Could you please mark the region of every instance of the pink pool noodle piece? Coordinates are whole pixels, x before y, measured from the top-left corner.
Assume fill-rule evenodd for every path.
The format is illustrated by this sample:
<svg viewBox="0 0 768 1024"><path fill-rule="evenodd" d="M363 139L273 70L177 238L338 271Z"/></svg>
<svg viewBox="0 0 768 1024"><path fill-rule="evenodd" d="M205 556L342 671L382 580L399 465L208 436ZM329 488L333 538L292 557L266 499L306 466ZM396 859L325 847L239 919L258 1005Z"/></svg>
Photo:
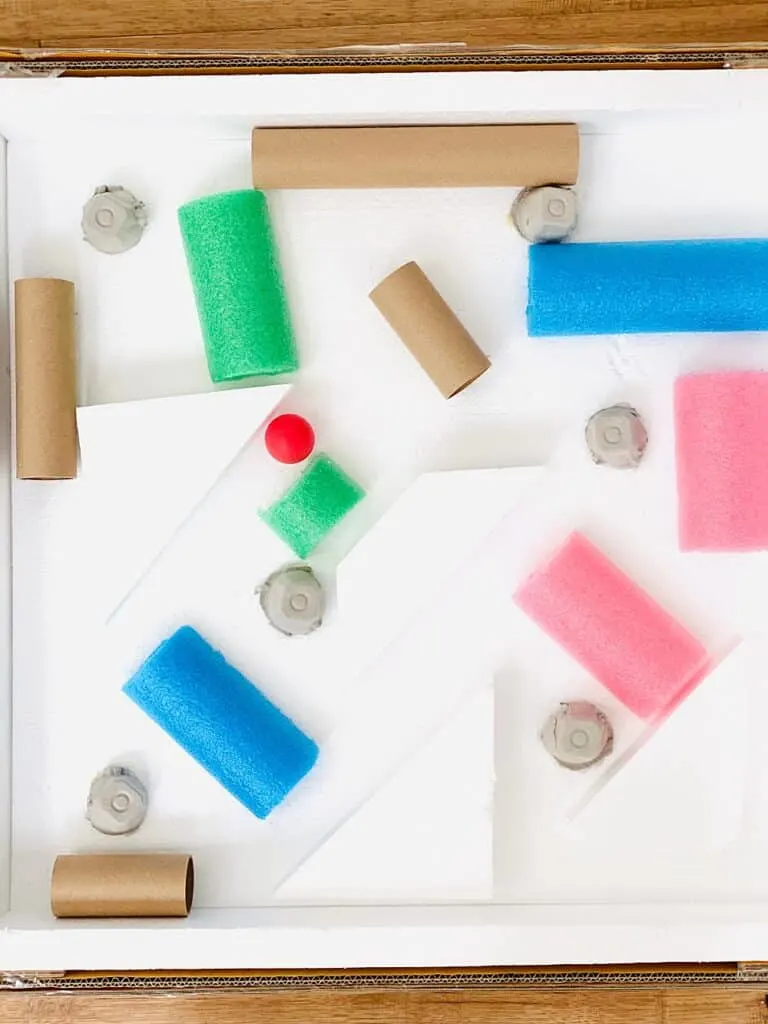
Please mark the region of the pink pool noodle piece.
<svg viewBox="0 0 768 1024"><path fill-rule="evenodd" d="M701 643L581 534L574 532L548 561L531 574L515 594L515 601L541 628L634 713L645 719L673 709L695 686L710 668L710 656Z"/></svg>
<svg viewBox="0 0 768 1024"><path fill-rule="evenodd" d="M697 374L680 377L675 384L675 416L679 545L683 551L748 551L768 548L768 372L747 371Z"/></svg>

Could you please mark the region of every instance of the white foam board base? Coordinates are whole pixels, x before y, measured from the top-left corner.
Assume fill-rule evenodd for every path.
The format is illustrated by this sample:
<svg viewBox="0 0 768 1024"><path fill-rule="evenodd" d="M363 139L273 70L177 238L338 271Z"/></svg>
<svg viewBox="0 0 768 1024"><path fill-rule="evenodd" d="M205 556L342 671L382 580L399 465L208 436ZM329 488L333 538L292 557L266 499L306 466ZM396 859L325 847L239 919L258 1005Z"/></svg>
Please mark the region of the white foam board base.
<svg viewBox="0 0 768 1024"><path fill-rule="evenodd" d="M527 339L524 322L526 247L506 223L514 189L275 193L271 202L302 361L302 373L280 406L309 415L321 445L369 490L369 497L317 553L317 568L337 583L337 600L366 583L389 510L425 470L547 465L519 506L516 485L484 503L461 505L450 531L441 520L430 548L421 528L394 535L410 604L422 569L433 578L479 547L483 571L461 577L470 589L448 594L456 632L422 671L472 674L453 720L386 778L376 797L275 895L259 892L246 840L251 825L215 786L202 783L158 734L122 708L97 651L114 594L86 583L103 575L72 485L13 483L0 553L8 585L0 591L0 620L7 624L9 672L1 674L0 724L14 770L0 771L0 803L5 815L0 872L7 911L0 934L0 968L11 970L565 963L761 959L768 943L766 772L760 727L767 711L760 657L743 668L749 722L741 727L734 693L704 688L673 728L694 751L701 728L725 717L717 757L695 774L706 798L670 864L652 842L625 864L605 848L605 830L567 817L595 777L566 777L543 754L536 733L552 702L574 695L606 702L625 740L632 728L599 687L504 600L521 576L567 530L578 526L715 649L746 635L759 646L767 633L768 564L763 556L682 556L676 546L670 387L677 373L698 368L768 366L764 336L609 338L549 343ZM7 140L7 244L0 246L10 277L51 274L76 281L83 403L135 402L211 391L175 218L176 206L198 194L249 185L248 140L253 124L465 123L576 119L582 130L579 240L768 235L768 202L758 190L740 188L744 167L763 167L767 142L759 130L768 91L768 73L679 71L89 80L0 82L0 132ZM104 848L81 817L88 780L110 759L128 758L150 775L156 812L132 844L200 853L199 901L187 922L52 922L47 906L48 871L56 852ZM366 299L371 287L401 261L416 257L493 360L493 369L454 401L445 404ZM357 645L326 640L310 680L311 657L270 646L254 610L253 633L242 631L242 646L261 644L270 680L298 716L318 714L372 665L401 626L397 615L374 637L361 618ZM123 182L148 204L151 224L139 247L119 258L95 254L79 237L80 208L96 184ZM647 420L652 440L641 472L614 475L592 465L582 442L583 421L599 404L632 401ZM631 816L653 822L658 782L643 779L640 759L602 791L620 832ZM262 524L237 570L248 585L290 555ZM256 440L238 462L254 508L281 479L266 471ZM449 806L460 777L473 779L468 820ZM453 835L454 849L428 883L429 865ZM395 602L400 573L382 574L382 592ZM460 742L472 772L465 776L451 749ZM0 450L10 472L11 431L4 431ZM10 352L9 315L0 318L4 352ZM425 792L445 786L425 817ZM108 729L92 727L94 708L107 715ZM724 804L735 787L742 815ZM493 595L488 617L477 594ZM711 840L724 822L725 843Z"/></svg>

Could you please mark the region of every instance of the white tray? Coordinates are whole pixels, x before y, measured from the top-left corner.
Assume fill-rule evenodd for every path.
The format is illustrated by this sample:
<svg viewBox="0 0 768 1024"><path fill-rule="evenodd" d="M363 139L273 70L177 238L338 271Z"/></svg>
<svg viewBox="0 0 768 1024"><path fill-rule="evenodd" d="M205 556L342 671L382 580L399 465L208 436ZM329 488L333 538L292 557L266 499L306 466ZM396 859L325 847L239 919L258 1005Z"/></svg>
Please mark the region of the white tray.
<svg viewBox="0 0 768 1024"><path fill-rule="evenodd" d="M338 564L336 610L318 647L278 644L258 620L231 641L258 652L258 681L302 721L341 716L355 695L355 681L403 636L442 591L466 636L419 662L413 685L434 686L463 653L468 677L453 706L428 714L393 763L371 772L362 808L342 807L331 838L273 894L260 885L256 822L127 703L104 656L114 635L103 624L131 580L137 549L130 511L151 500L131 488L105 518L86 477L71 484L11 483L10 395L3 384L3 557L9 586L0 589L0 617L8 623L0 738L10 753L0 774L2 920L0 970L514 964L762 959L768 947L768 904L764 868L768 845L768 770L764 766L767 563L764 556L682 556L676 551L671 415L671 382L683 369L768 366L766 336L532 341L524 328L526 248L506 222L513 189L275 193L272 206L302 358L302 374L283 404L311 415L325 448L369 488L369 498L328 543L318 560L327 573ZM0 257L9 277L53 275L73 279L78 289L81 402L94 404L210 390L175 218L177 205L200 194L249 185L249 130L256 124L460 123L577 120L582 128L579 240L768 236L768 196L759 184L768 148L762 128L768 73L678 71L19 81L0 81L0 122L7 207ZM504 600L507 581L471 575L501 537L512 552L508 591L542 551L574 527L584 527L619 563L715 648L737 637L744 641L625 771L573 822L567 815L596 777L572 777L552 767L535 736L544 714L561 697L596 697L615 715L622 744L633 732L606 694ZM184 922L54 922L47 907L50 866L59 852L171 848L195 855L198 883L194 913ZM421 263L493 359L493 371L449 405L440 400L365 297L387 272L410 257ZM89 778L107 763L122 758L136 764L149 779L153 807L144 829L126 841L99 838L82 817ZM151 224L141 245L123 257L100 257L79 238L79 211L93 186L124 183L148 203ZM585 417L602 403L625 399L641 406L652 436L647 460L638 474L601 473L588 460L581 434ZM247 494L256 503L274 485L257 440L235 464L235 481L262 481ZM247 581L288 557L264 526L253 527ZM159 573L152 573L130 601L146 617ZM476 613L484 579L498 599L488 617ZM10 354L8 296L3 291L2 349ZM183 532L168 558L188 562ZM398 674L397 701L408 714L407 688ZM155 469L152 500L162 502L162 476ZM213 498L189 528L200 531Z"/></svg>

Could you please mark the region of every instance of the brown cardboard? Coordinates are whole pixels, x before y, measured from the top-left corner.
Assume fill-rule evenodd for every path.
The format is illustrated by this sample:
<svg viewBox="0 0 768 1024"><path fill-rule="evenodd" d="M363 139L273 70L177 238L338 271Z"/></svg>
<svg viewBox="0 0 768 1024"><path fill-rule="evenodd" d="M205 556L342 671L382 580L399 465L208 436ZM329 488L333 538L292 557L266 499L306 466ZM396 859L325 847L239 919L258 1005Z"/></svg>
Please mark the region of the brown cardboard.
<svg viewBox="0 0 768 1024"><path fill-rule="evenodd" d="M763 32L758 43L739 43L727 49L684 42L675 36L670 47L641 47L617 48L615 44L592 47L572 45L542 52L535 45L499 47L488 44L477 50L464 46L366 47L296 50L290 47L258 53L242 47L249 36L214 33L209 36L183 35L162 39L153 36L98 38L90 46L86 36L65 42L48 37L45 45L32 44L0 48L0 60L18 77L31 74L74 77L122 77L136 75L200 76L214 74L295 74L400 73L450 71L622 70L631 69L752 69L768 67L768 55ZM193 51L183 45L184 39L201 43ZM325 34L332 35L335 29L331 26ZM607 20L613 25L613 14Z"/></svg>
<svg viewBox="0 0 768 1024"><path fill-rule="evenodd" d="M411 261L393 272L370 293L370 298L441 392L445 398L451 398L473 382L491 366L490 362L417 264Z"/></svg>
<svg viewBox="0 0 768 1024"><path fill-rule="evenodd" d="M17 477L21 479L71 479L77 474L76 370L74 311L74 286L71 282L52 278L28 278L15 281L15 373Z"/></svg>
<svg viewBox="0 0 768 1024"><path fill-rule="evenodd" d="M62 855L57 858L53 868L51 883L51 909L56 918L153 917L187 917L191 908L194 884L193 862L191 856L179 854L134 854L108 855Z"/></svg>
<svg viewBox="0 0 768 1024"><path fill-rule="evenodd" d="M576 124L548 124L544 125L513 125L307 128L255 128L252 135L252 167L254 187L261 189L282 188L365 188L527 186L576 183L579 163L579 136Z"/></svg>

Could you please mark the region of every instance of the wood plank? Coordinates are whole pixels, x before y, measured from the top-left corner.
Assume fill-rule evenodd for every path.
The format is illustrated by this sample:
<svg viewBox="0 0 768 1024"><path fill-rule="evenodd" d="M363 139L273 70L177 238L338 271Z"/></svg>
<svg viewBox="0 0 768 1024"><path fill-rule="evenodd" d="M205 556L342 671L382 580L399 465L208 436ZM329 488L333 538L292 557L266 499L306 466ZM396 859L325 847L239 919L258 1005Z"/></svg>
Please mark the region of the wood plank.
<svg viewBox="0 0 768 1024"><path fill-rule="evenodd" d="M727 4L705 0L520 0L392 0L384 5L375 0L180 0L131 0L77 0L6 0L0 6L0 46L14 46L33 39L52 47L200 48L237 51L268 48L320 48L354 45L454 43L491 48L515 45L533 51L541 48L631 50L664 46L683 49L698 45L723 49L768 45L768 13L765 3L748 0L732 0Z"/></svg>

